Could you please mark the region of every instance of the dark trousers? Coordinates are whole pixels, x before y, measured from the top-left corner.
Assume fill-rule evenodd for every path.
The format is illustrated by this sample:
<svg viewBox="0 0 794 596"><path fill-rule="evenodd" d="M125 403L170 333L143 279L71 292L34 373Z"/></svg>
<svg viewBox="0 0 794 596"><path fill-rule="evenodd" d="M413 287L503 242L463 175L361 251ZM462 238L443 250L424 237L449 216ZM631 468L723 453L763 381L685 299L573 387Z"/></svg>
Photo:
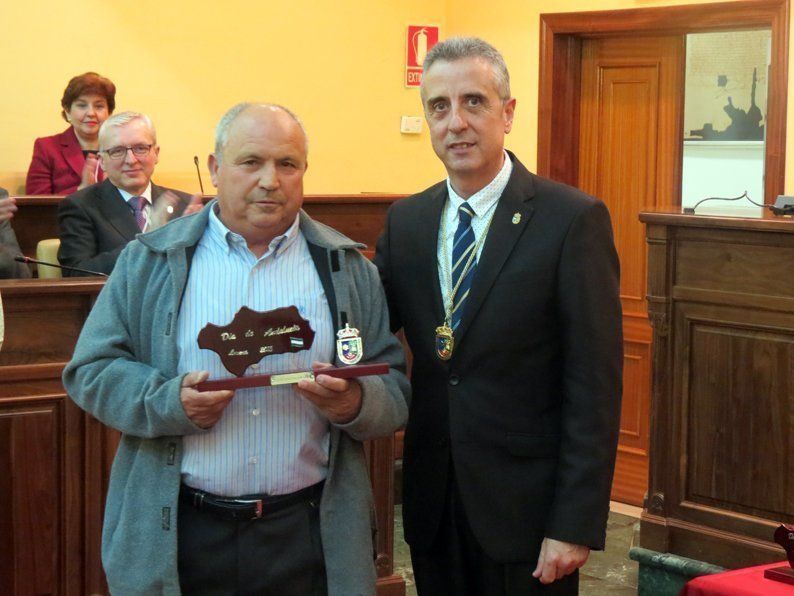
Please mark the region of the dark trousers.
<svg viewBox="0 0 794 596"><path fill-rule="evenodd" d="M532 576L538 560L513 563L499 563L490 558L482 549L472 531L462 504L454 476L451 472L444 511L438 532L429 550L419 552L412 548L411 556L417 591L420 596L485 596L578 595L578 571L546 586ZM537 540L531 536L527 540Z"/></svg>
<svg viewBox="0 0 794 596"><path fill-rule="evenodd" d="M319 499L312 499L263 516L260 520L238 521L223 519L211 512L200 510L181 502L178 511L178 564L181 589L185 595L229 596L233 595L292 596L323 596L327 594L326 579L319 524Z"/></svg>

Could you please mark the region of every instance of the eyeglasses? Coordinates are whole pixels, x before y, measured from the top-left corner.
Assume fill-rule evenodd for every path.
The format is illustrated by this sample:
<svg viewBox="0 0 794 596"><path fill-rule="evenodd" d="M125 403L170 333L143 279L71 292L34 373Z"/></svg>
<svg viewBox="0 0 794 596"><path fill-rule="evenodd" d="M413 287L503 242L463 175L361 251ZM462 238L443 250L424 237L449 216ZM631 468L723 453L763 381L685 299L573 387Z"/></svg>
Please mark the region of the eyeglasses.
<svg viewBox="0 0 794 596"><path fill-rule="evenodd" d="M126 157L127 151L131 151L135 156L142 157L148 155L153 145L151 144L138 144L131 146L120 146L109 148L111 149L100 151L108 155L111 159L116 160L122 159Z"/></svg>

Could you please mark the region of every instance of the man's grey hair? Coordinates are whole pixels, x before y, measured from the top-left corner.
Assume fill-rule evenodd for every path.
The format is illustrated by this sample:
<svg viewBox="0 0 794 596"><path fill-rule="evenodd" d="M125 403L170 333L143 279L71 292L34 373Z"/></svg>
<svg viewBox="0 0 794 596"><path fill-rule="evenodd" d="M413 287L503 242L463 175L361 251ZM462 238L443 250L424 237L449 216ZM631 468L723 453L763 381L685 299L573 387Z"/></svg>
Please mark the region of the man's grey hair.
<svg viewBox="0 0 794 596"><path fill-rule="evenodd" d="M216 127L214 152L215 158L219 164L222 160L222 155L228 140L229 132L231 125L241 113L251 107L258 106L278 109L283 111L291 117L298 125L303 133L305 141L306 151L308 154L308 136L302 122L295 113L282 105L270 103L246 102L242 102L235 105L224 114Z"/></svg>
<svg viewBox="0 0 794 596"><path fill-rule="evenodd" d="M107 135L110 128L117 128L125 126L131 122L138 120L142 121L151 134L153 143L157 144L156 135L156 130L150 118L146 115L142 113L130 111L126 111L114 114L107 119L101 126L98 135L100 149L107 149L104 140Z"/></svg>
<svg viewBox="0 0 794 596"><path fill-rule="evenodd" d="M432 65L438 61L454 62L460 60L470 58L480 58L486 61L491 65L497 91L500 97L504 101L511 99L509 72L503 57L497 49L482 39L473 37L453 37L436 44L428 53L423 64L423 72L427 73Z"/></svg>

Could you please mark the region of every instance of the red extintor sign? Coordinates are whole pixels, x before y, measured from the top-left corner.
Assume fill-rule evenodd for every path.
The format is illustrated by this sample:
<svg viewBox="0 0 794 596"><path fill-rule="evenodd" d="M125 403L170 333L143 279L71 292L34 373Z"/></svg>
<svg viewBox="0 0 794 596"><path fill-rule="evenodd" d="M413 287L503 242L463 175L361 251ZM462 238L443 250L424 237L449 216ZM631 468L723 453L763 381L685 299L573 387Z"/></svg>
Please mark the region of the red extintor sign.
<svg viewBox="0 0 794 596"><path fill-rule="evenodd" d="M438 43L439 35L439 28L434 26L408 25L407 33L406 56L406 70L405 83L406 87L419 87L421 82L422 72L422 67L425 57L432 47Z"/></svg>

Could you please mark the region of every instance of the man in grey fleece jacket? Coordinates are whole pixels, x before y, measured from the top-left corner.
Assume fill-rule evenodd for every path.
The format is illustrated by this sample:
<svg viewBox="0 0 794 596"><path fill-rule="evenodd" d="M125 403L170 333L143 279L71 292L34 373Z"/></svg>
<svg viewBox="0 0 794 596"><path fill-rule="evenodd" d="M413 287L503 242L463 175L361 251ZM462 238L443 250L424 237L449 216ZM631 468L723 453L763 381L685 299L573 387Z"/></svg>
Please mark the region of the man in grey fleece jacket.
<svg viewBox="0 0 794 596"><path fill-rule="evenodd" d="M372 530L372 498L362 441L394 433L406 420L408 391L402 349L390 332L384 296L375 268L357 251L360 246L301 212L302 177L306 167L306 138L301 125L291 113L278 106L241 104L229 111L218 126L215 152L208 162L219 197L200 212L138 237L124 250L88 318L63 379L69 394L80 407L123 434L111 473L103 531L103 564L112 594L253 593L356 595L375 593ZM235 408L232 391L198 391L195 386L207 377L207 371L184 370L182 343L186 303L206 298L194 290L219 281L205 278L194 287L196 272L207 266L205 240L212 230L225 230L229 260L236 249L231 240L239 237L255 268L285 244L278 237L292 238L291 246L305 246L320 282L334 332L349 322L360 329L366 360L389 362L390 373L348 381L323 375L299 382L292 400L306 400L323 423L319 443L328 449L321 461L324 481L287 495L213 494L181 484L192 466L183 455L198 437L217 439L217 450L236 437L223 434L223 415ZM305 569L297 571L280 559L286 551L308 556ZM243 517L257 499L265 500L264 516ZM313 466L293 461L311 477ZM198 454L213 461L211 448ZM272 537L244 542L248 535ZM311 510L319 511L319 521L313 524ZM278 513L267 515L269 502Z"/></svg>

